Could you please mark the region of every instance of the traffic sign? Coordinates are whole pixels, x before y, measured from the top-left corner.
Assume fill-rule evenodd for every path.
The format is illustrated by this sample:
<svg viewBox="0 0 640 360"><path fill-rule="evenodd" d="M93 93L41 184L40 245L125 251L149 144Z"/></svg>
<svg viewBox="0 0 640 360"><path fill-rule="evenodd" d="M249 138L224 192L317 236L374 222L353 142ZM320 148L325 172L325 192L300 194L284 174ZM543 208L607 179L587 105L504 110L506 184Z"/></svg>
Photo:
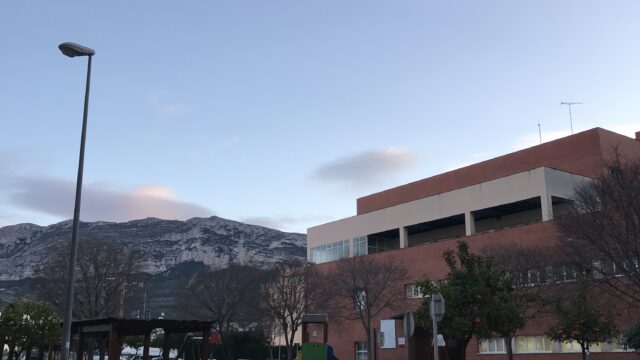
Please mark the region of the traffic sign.
<svg viewBox="0 0 640 360"><path fill-rule="evenodd" d="M445 301L441 294L437 293L431 295L430 310L430 316L436 320L437 322L441 321L445 313Z"/></svg>
<svg viewBox="0 0 640 360"><path fill-rule="evenodd" d="M403 326L405 335L407 339L411 337L413 335L415 327L415 322L413 312L406 312L403 317Z"/></svg>

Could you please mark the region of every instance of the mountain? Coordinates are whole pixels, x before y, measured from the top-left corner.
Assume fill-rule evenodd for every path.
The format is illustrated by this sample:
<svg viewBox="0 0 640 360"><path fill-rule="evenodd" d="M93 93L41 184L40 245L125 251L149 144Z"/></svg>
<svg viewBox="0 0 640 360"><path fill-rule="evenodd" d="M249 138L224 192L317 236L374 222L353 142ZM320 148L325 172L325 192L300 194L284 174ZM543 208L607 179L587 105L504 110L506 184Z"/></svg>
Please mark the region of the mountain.
<svg viewBox="0 0 640 360"><path fill-rule="evenodd" d="M171 302L171 292L166 288L177 289L200 269L207 267L214 269L225 268L231 263L266 269L285 259L304 259L306 255L306 235L296 233L287 233L276 230L215 217L207 218L194 218L184 221L149 218L121 223L103 222L84 222L80 224L79 241L87 240L104 241L123 249L143 251L147 255L141 265L142 271L157 283L156 288L165 287L163 298L156 301ZM56 247L70 242L72 221L65 221L48 226L40 226L32 224L19 224L0 228L0 303L28 294L28 285L36 267L53 255Z"/></svg>

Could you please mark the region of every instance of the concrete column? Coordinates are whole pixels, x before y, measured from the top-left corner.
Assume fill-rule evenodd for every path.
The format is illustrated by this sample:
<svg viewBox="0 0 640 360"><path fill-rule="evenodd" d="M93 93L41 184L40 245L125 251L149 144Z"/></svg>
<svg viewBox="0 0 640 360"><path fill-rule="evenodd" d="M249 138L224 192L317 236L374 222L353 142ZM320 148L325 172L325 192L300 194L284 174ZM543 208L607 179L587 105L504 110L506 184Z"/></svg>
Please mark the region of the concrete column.
<svg viewBox="0 0 640 360"><path fill-rule="evenodd" d="M468 211L469 212L465 212L465 228L466 236L468 236L472 235L476 233L475 224L475 218L472 212Z"/></svg>
<svg viewBox="0 0 640 360"><path fill-rule="evenodd" d="M408 232L407 227L402 226L402 227L399 228L400 246L400 248L407 248L408 246Z"/></svg>
<svg viewBox="0 0 640 360"><path fill-rule="evenodd" d="M553 219L553 211L552 200L551 195L550 195L546 193L541 195L541 203L542 217L542 221L548 221Z"/></svg>

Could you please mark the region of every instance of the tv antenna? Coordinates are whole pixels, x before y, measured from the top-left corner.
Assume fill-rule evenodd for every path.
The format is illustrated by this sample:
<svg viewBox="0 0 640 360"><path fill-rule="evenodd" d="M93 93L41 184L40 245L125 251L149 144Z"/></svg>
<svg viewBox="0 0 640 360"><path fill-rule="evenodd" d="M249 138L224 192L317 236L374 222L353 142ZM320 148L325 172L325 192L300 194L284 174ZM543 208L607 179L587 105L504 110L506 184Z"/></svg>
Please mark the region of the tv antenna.
<svg viewBox="0 0 640 360"><path fill-rule="evenodd" d="M561 102L561 105L567 105L569 109L570 121L571 134L573 135L572 116L571 106L574 105L578 105L583 104L580 102Z"/></svg>
<svg viewBox="0 0 640 360"><path fill-rule="evenodd" d="M541 145L542 143L541 130L541 126L540 122L538 122L538 125L539 139Z"/></svg>

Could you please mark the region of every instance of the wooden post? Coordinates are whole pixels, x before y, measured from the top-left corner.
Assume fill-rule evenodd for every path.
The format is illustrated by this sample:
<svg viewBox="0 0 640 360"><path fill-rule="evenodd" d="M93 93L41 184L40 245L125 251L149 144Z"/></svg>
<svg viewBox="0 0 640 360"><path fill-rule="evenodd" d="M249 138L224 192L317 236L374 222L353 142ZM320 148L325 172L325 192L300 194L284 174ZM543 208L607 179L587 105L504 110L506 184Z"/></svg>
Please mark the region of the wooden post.
<svg viewBox="0 0 640 360"><path fill-rule="evenodd" d="M307 324L308 323L304 322L302 324L302 330L301 335L302 333L301 339L302 343L304 343L309 342L308 333Z"/></svg>
<svg viewBox="0 0 640 360"><path fill-rule="evenodd" d="M108 358L112 360L119 360L121 355L121 342L122 340L115 326L112 325L111 330L109 334L109 351Z"/></svg>
<svg viewBox="0 0 640 360"><path fill-rule="evenodd" d="M85 337L83 331L82 333L82 328L79 328L78 343L77 342L76 352L77 350L76 356L77 360L83 360L84 347L84 343Z"/></svg>
<svg viewBox="0 0 640 360"><path fill-rule="evenodd" d="M328 342L328 324L325 322L323 325L323 340L326 345Z"/></svg>
<svg viewBox="0 0 640 360"><path fill-rule="evenodd" d="M146 330L144 335L143 352L143 360L149 360L149 356L150 336L150 330Z"/></svg>
<svg viewBox="0 0 640 360"><path fill-rule="evenodd" d="M170 333L168 333L165 329L164 333L163 346L162 348L163 350L162 356L163 360L169 360L170 352Z"/></svg>
<svg viewBox="0 0 640 360"><path fill-rule="evenodd" d="M102 338L100 342L100 349L99 356L99 360L105 360L105 350L107 346L107 340L106 338Z"/></svg>
<svg viewBox="0 0 640 360"><path fill-rule="evenodd" d="M209 344L210 334L211 336L209 327L208 329L203 330L202 334L201 353L201 360L208 360L209 356L210 342Z"/></svg>

